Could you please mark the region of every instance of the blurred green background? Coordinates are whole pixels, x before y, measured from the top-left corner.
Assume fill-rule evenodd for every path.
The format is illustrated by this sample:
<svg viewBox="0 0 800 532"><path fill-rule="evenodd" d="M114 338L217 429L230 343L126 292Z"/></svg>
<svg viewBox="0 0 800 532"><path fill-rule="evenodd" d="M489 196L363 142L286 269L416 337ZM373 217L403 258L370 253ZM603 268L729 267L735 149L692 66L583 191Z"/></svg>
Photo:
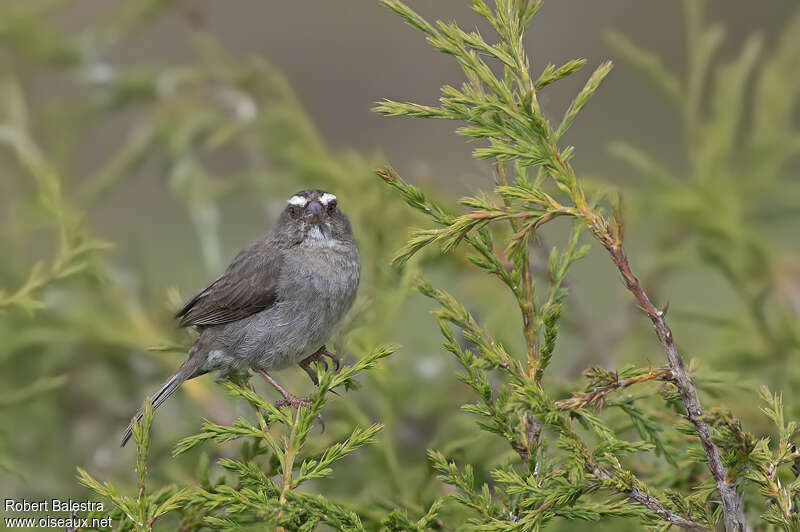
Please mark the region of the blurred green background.
<svg viewBox="0 0 800 532"><path fill-rule="evenodd" d="M417 269L460 297L508 348L521 352L519 317L496 281L478 276L458 253L444 258L430 252L402 272L388 263L418 220L372 173L381 163L390 162L403 177L448 202L493 183L492 168L471 158L472 145L452 134L452 123L384 118L369 111L380 98L435 103L441 85L461 82L459 68L375 2L273 2L4 0L0 6L0 388L0 494L4 498L87 497L74 478L76 465L119 486L134 486L132 449L118 447L120 433L146 394L152 393L182 360L192 334L175 329L170 313L220 272L239 249L270 228L290 193L315 186L335 192L352 221L366 267L359 298L336 348L354 358L378 343L397 342L404 346L362 385L330 405L319 447L367 419L387 424L378 443L347 459L351 466L313 487L368 514L400 506L417 513L443 490L424 459L429 446L487 470L513 455L502 443L475 431L472 419L458 409L471 395L454 377L455 364L442 349L429 304L406 283ZM668 68L681 74L694 65L679 2L547 1L528 34L527 47L537 69L585 56L591 68L608 57L617 65L569 134L578 174L624 191L631 261L661 306L669 302L673 329L686 358L694 358L707 405L727 404L753 431L760 429L755 390L762 383L784 393L790 414L799 415L800 189L798 182L800 63L800 26L796 1L709 2L705 20L725 27L725 38L710 63L694 116L680 115L630 61L630 49L608 34L613 29L660 56ZM565 320L549 386L566 396L586 366L662 365L663 356L646 319L637 312L604 254L595 249L572 272ZM186 385L156 416L150 474L160 482L193 483L198 469L234 448L209 448L173 460L168 453L176 440L197 430L203 416L224 424L248 412L204 377ZM478 24L466 1L412 2L425 17ZM540 102L549 116L559 116L586 78L578 74L543 93ZM731 138L706 167L697 162L699 144L718 137ZM290 368L279 379L299 395L312 386L303 372ZM554 222L535 245L543 249L564 239L569 223ZM740 77L725 71L749 46L760 47ZM686 125L709 116L709 128Z"/></svg>

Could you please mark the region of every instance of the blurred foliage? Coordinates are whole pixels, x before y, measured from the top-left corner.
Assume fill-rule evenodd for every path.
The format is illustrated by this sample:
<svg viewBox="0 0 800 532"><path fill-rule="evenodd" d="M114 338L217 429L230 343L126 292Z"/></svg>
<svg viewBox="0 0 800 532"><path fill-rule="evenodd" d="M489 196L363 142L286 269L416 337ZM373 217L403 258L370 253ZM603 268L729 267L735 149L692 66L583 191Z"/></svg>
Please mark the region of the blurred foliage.
<svg viewBox="0 0 800 532"><path fill-rule="evenodd" d="M255 520L308 531L321 523L337 528L405 530L494 526L499 529L594 527L638 531L643 523L665 526L653 509L630 501L631 494L646 495L668 511L704 524L721 518L703 452L663 369L643 367L662 359L649 327L629 302L600 316L583 288L612 281L573 263L586 254L581 222L555 221L580 205L561 199L582 197L593 210L609 187L564 173L538 138L559 142L611 66L601 64L555 126L551 126L535 95L582 68L584 60L545 66L532 76L521 37L539 2L498 1L496 12L479 0L472 3L500 36L497 44L452 23L433 25L395 1L389 4L441 51L454 56L468 75L465 88L445 87L441 107L381 102L383 113L462 120L458 134L491 140L474 154L495 161L496 194L477 195L458 206L448 204L445 184L416 189L391 172L388 188L373 177L380 159L329 147L284 76L264 59L227 53L186 2L138 0L110 7L91 25L64 33L57 18L71 7L64 0L34 0L0 5L0 245L0 472L5 498L88 497L75 478L113 502L115 521L126 527L241 529ZM800 415L800 400L790 395L800 379L796 358L800 347L800 261L796 251L800 186L792 163L800 148L797 120L800 13L790 20L777 41L751 36L733 61L716 59L725 31L707 20L705 1L684 0L688 65L683 77L668 70L657 55L619 34L609 34L611 49L642 71L674 106L683 125L685 160L663 163L628 142L614 142L610 152L629 164L638 180L624 190L628 231L637 244L631 258L651 298L672 303L669 312L681 352L696 355L689 367L707 408L705 415L729 472L741 481L748 519L759 531L797 527L797 427L783 419ZM138 459L117 448L118 436L140 399L178 365L192 337L173 327L170 315L187 293L220 271L230 250L246 245L246 236L227 243L226 221L237 216L252 225L266 226L289 194L311 186L335 191L353 224L365 265L359 297L335 346L356 367L376 354L375 345L397 340L404 348L360 376L362 390L331 397L317 389L314 406L289 417L243 383L226 385L241 401L229 402L209 378L191 381L171 405L137 429ZM156 243L112 239L105 204L130 194L140 184L184 215L197 247L181 262L169 266ZM192 59L174 65L153 56L146 65L116 60L116 51L140 40L142 31L167 15L177 18L190 36ZM415 285L441 305L435 312L450 360L420 297L408 298ZM696 301L670 294L686 278L696 280ZM303 372L285 371L292 390L311 389ZM406 248L407 229L431 218L440 228L416 232ZM452 253L413 254L434 239ZM313 428L314 415L326 401L324 433ZM270 435L273 429L302 437L300 445ZM572 375L590 366L584 388L570 382ZM574 154L569 146L555 152L567 166ZM762 404L754 400L760 383L787 395L762 391ZM181 455L169 457L175 441L197 431L180 445ZM150 202L130 197L146 219ZM152 275L165 266L185 277ZM234 433L247 441L239 448L227 442ZM114 226L138 222L122 212ZM550 239L566 239L558 251L544 244ZM400 248L403 266L388 266ZM412 283L421 269L430 280ZM600 471L585 471L594 456ZM606 202L617 218L623 207Z"/></svg>
<svg viewBox="0 0 800 532"><path fill-rule="evenodd" d="M722 340L704 348L704 358L720 369L731 366L746 371L754 369L772 385L790 389L800 384L797 366L787 362L800 354L800 301L797 297L798 277L796 249L787 249L774 237L776 227L788 229L796 242L800 184L795 169L786 165L800 153L800 135L796 123L800 85L795 73L800 64L800 12L795 13L777 39L773 50L765 50L764 37L758 33L747 38L738 57L728 62L713 63L724 36L723 27L705 21L704 3L685 1L684 6L687 30L688 68L683 78L667 70L659 58L614 32L608 38L617 54L641 68L674 106L684 134L686 167L663 163L627 142L614 142L611 147L612 154L629 164L644 181L640 193L641 207L653 216L651 224L665 275L696 267L698 259L726 281L739 300L729 309L715 308L712 313L694 312L684 316L722 332Z"/></svg>

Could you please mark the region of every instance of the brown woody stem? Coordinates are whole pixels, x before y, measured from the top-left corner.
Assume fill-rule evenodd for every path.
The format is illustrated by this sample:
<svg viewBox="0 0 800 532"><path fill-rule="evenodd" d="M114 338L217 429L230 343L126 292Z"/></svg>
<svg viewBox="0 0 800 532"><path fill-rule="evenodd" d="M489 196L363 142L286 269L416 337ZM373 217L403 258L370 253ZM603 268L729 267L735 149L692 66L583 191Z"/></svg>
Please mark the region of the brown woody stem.
<svg viewBox="0 0 800 532"><path fill-rule="evenodd" d="M665 313L656 308L631 270L627 256L619 238L613 236L606 223L592 214L588 214L587 219L589 227L607 250L618 269L628 290L634 295L641 309L650 319L654 326L656 334L665 351L675 384L687 412L687 417L694 426L708 460L709 468L714 479L720 496L724 514L725 528L730 532L744 531L749 529L744 516L742 499L736 490L734 482L728 481L726 471L717 448L712 441L710 428L702 419L703 410L698 398L696 389L685 367L683 359L676 347L672 333L665 319Z"/></svg>

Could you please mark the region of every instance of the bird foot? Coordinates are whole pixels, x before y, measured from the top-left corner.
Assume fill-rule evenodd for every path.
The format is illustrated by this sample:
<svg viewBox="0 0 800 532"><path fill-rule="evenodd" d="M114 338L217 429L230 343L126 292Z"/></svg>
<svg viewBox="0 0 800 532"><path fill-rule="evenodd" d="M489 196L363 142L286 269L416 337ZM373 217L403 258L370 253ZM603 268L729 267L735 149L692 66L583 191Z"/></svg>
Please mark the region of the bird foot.
<svg viewBox="0 0 800 532"><path fill-rule="evenodd" d="M265 371L260 369L256 371L282 395L284 399L275 402L275 406L279 408L285 406L290 406L297 409L301 407L311 407L311 401L306 397L299 398L290 393L281 386ZM323 433L325 430L325 424L319 411L316 416L317 421L320 423Z"/></svg>
<svg viewBox="0 0 800 532"><path fill-rule="evenodd" d="M339 372L341 365L341 357L335 354L328 351L324 345L318 351L318 356L325 356L329 358L333 362L335 370L335 374Z"/></svg>
<svg viewBox="0 0 800 532"><path fill-rule="evenodd" d="M260 369L255 370L285 398L274 403L277 407L286 406L291 406L295 408L303 407L307 407L311 404L309 398L298 398L286 390L265 371Z"/></svg>
<svg viewBox="0 0 800 532"><path fill-rule="evenodd" d="M308 397L297 397L288 393L288 396L281 400L274 402L275 406L279 408L285 406L290 406L297 409L301 407L311 407L311 402ZM315 417L318 422L319 422L323 433L325 430L325 424L321 415L322 414L318 412Z"/></svg>
<svg viewBox="0 0 800 532"><path fill-rule="evenodd" d="M309 407L311 404L310 400L306 397L297 397L293 395L289 394L283 399L276 401L275 404L276 407L289 406L296 408L305 407Z"/></svg>
<svg viewBox="0 0 800 532"><path fill-rule="evenodd" d="M319 384L316 373L310 365L313 362L319 362L326 372L328 369L327 361L322 357L328 357L333 362L335 371L337 374L339 372L341 365L341 357L328 351L324 345L313 354L299 362L300 367L308 374L312 382L315 386Z"/></svg>

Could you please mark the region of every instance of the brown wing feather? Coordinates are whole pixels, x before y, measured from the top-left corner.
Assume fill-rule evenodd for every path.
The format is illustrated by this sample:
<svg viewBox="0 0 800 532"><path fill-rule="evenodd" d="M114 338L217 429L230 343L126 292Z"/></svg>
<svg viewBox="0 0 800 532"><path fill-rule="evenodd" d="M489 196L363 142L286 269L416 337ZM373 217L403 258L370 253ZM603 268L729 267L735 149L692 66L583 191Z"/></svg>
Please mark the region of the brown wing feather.
<svg viewBox="0 0 800 532"><path fill-rule="evenodd" d="M218 325L242 319L261 311L272 305L277 298L276 285L282 262L282 254L280 250L264 242L259 242L240 252L222 276L193 298L175 315L181 327Z"/></svg>

